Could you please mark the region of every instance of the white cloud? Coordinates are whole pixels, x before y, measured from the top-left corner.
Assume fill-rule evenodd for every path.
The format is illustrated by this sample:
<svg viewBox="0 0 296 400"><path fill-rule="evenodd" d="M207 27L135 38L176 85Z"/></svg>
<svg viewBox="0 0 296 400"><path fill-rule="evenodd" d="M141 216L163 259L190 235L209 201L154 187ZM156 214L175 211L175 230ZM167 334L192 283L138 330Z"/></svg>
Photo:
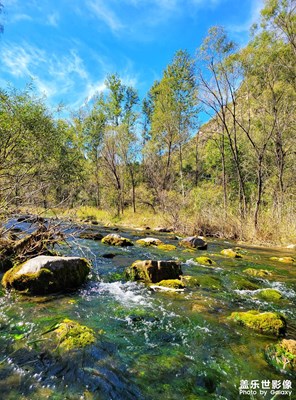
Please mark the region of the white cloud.
<svg viewBox="0 0 296 400"><path fill-rule="evenodd" d="M96 17L102 21L114 32L116 32L124 28L124 24L122 23L118 17L111 9L106 6L106 2L104 2L101 0L88 0L87 3L88 7L95 13Z"/></svg>
<svg viewBox="0 0 296 400"><path fill-rule="evenodd" d="M33 47L33 46L26 44L25 46L15 45L9 45L4 46L1 50L2 66L3 64L9 72L11 74L18 77L23 77L27 75L31 75L30 71L41 62L45 62L45 53L41 50Z"/></svg>
<svg viewBox="0 0 296 400"><path fill-rule="evenodd" d="M15 23L21 21L26 21L24 20L31 21L32 21L32 17L28 15L23 13L21 13L17 14L19 13L16 14L11 16L10 20L9 18L9 23Z"/></svg>
<svg viewBox="0 0 296 400"><path fill-rule="evenodd" d="M56 12L53 13L48 15L47 20L47 24L51 26L56 27L58 26L59 18L60 20L60 15Z"/></svg>

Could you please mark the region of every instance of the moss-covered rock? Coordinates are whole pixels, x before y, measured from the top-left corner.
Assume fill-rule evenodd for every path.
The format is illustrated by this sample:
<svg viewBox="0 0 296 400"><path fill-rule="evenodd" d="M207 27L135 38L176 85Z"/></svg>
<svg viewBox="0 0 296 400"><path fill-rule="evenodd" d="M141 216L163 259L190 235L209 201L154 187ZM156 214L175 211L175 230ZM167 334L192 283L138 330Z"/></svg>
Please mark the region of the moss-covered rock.
<svg viewBox="0 0 296 400"><path fill-rule="evenodd" d="M158 246L163 244L163 242L156 238L148 237L146 238L140 239L136 241L136 243L142 246Z"/></svg>
<svg viewBox="0 0 296 400"><path fill-rule="evenodd" d="M266 353L268 361L278 369L282 370L289 371L296 373L296 340L290 339L283 339L282 341L274 345L269 345L266 349Z"/></svg>
<svg viewBox="0 0 296 400"><path fill-rule="evenodd" d="M270 271L262 269L246 268L248 269L243 270L244 273L248 275L256 277L265 278L272 275L272 273Z"/></svg>
<svg viewBox="0 0 296 400"><path fill-rule="evenodd" d="M264 289L257 293L256 296L257 298L262 299L268 301L277 301L283 298L282 294L278 291L278 290L266 288L268 289Z"/></svg>
<svg viewBox="0 0 296 400"><path fill-rule="evenodd" d="M88 231L83 231L85 232L81 232L78 236L80 239L84 239L98 241L102 240L103 236L102 234L98 232Z"/></svg>
<svg viewBox="0 0 296 400"><path fill-rule="evenodd" d="M281 315L277 313L269 312L265 312L261 313L255 310L244 312L233 312L229 318L234 321L249 328L260 332L265 334L269 334L279 336L285 333L286 329L286 322L285 318Z"/></svg>
<svg viewBox="0 0 296 400"><path fill-rule="evenodd" d="M163 280L172 279L178 279L182 273L181 267L179 262L173 261L164 261L148 260L143 261L138 261L134 262L131 266L127 268L125 272L127 279L134 281L142 281L148 283L155 283L159 282Z"/></svg>
<svg viewBox="0 0 296 400"><path fill-rule="evenodd" d="M44 294L62 291L79 287L85 280L90 271L90 265L88 261L82 258L76 257L39 256L30 260L7 271L3 277L2 282L3 286L8 289L13 289L30 294Z"/></svg>
<svg viewBox="0 0 296 400"><path fill-rule="evenodd" d="M277 260L280 262L285 263L294 263L295 261L295 259L291 257L281 257Z"/></svg>
<svg viewBox="0 0 296 400"><path fill-rule="evenodd" d="M185 287L199 287L200 285L198 278L191 276L187 275L185 276L181 276L181 280Z"/></svg>
<svg viewBox="0 0 296 400"><path fill-rule="evenodd" d="M187 237L181 240L179 243L180 246L190 248L201 250L203 250L207 249L207 244L201 237L195 236L191 236L193 237Z"/></svg>
<svg viewBox="0 0 296 400"><path fill-rule="evenodd" d="M133 242L129 239L121 236L118 234L109 234L102 239L102 243L110 245L122 247L133 246Z"/></svg>
<svg viewBox="0 0 296 400"><path fill-rule="evenodd" d="M71 350L85 347L92 344L96 341L95 332L91 329L76 322L69 319L64 319L57 327L54 331L59 343L59 348L67 351Z"/></svg>
<svg viewBox="0 0 296 400"><path fill-rule="evenodd" d="M232 258L242 258L242 254L241 256L239 253L232 249L223 249L221 252L222 255Z"/></svg>
<svg viewBox="0 0 296 400"><path fill-rule="evenodd" d="M185 286L183 282L181 280L177 279L172 279L168 280L163 280L158 283L158 286L161 286L169 288L178 289L183 289Z"/></svg>
<svg viewBox="0 0 296 400"><path fill-rule="evenodd" d="M200 256L202 257L198 257L194 260L197 262L202 265L204 265L211 266L216 264L215 261L214 261L208 257L204 256Z"/></svg>
<svg viewBox="0 0 296 400"><path fill-rule="evenodd" d="M251 281L250 280L238 275L231 277L232 287L233 289L240 290L256 290L260 288L261 287L257 284Z"/></svg>
<svg viewBox="0 0 296 400"><path fill-rule="evenodd" d="M156 247L160 250L167 251L171 251L176 250L177 247L175 245L167 244L162 244L160 245L159 245Z"/></svg>

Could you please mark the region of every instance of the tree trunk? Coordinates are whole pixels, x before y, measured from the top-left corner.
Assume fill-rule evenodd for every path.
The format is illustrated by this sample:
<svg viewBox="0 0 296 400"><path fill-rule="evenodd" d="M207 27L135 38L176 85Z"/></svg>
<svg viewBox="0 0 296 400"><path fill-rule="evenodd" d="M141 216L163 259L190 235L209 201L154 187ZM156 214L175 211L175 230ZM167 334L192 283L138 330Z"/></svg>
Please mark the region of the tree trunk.
<svg viewBox="0 0 296 400"><path fill-rule="evenodd" d="M254 215L254 225L256 231L258 228L258 223L259 213L262 197L263 184L262 167L262 155L260 155L258 159L257 179L257 198L255 210Z"/></svg>

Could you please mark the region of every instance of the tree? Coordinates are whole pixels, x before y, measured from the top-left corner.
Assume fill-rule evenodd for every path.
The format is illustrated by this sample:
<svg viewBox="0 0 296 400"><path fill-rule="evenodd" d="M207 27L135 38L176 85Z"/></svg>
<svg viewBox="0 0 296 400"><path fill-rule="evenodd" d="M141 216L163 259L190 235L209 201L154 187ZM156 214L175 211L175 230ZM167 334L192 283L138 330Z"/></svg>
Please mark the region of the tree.
<svg viewBox="0 0 296 400"><path fill-rule="evenodd" d="M197 77L199 90L199 98L204 107L204 111L214 118L218 118L219 122L223 128L223 135L225 133L230 147L234 165L235 167L238 186L239 212L242 219L246 217L247 203L244 173L242 165L242 155L240 151L238 142L239 128L237 121L237 107L240 95L239 89L242 78L242 74L236 59L232 57L235 54L236 46L233 42L229 40L223 28L219 27L214 27L209 30L209 35L207 36L199 50L197 62L199 66Z"/></svg>
<svg viewBox="0 0 296 400"><path fill-rule="evenodd" d="M165 70L162 78L159 82L155 82L150 91L148 98L144 103L144 108L147 120L150 124L150 136L145 131L146 139L146 152L150 154L153 153L153 162L156 167L154 172L151 163L148 167L149 173L155 175L151 181L158 182L158 192L170 190L174 180L173 155L177 152L178 158L180 185L180 191L185 197L183 174L183 146L190 138L196 125L197 109L197 102L194 69L194 64L187 51L178 51L175 56L172 62Z"/></svg>

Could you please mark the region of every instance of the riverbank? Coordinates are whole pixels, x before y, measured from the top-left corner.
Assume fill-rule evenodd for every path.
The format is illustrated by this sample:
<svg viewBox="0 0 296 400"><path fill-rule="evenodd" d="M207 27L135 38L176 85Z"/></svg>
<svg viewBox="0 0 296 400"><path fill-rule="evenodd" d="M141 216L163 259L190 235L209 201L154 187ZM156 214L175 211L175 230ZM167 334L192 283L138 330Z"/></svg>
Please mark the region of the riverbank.
<svg viewBox="0 0 296 400"><path fill-rule="evenodd" d="M292 251L296 249L296 230L291 221L283 221L280 225L273 220L265 218L264 228L259 229L255 231L251 219L246 219L243 224L236 216L228 216L227 222L222 214L219 218L208 215L207 217L186 214L184 210L174 217L170 214L145 208L139 208L135 214L131 208L125 210L124 214L117 216L111 211L98 209L96 207L84 206L79 208L67 209L58 208L44 209L45 208L20 207L16 210L9 210L8 214L35 215L46 218L60 219L66 221L93 225L97 225L127 229L159 231L169 231L181 236L186 235L199 235L219 239L223 239L235 241L239 245L249 245L261 247L272 247L282 249L288 249Z"/></svg>

